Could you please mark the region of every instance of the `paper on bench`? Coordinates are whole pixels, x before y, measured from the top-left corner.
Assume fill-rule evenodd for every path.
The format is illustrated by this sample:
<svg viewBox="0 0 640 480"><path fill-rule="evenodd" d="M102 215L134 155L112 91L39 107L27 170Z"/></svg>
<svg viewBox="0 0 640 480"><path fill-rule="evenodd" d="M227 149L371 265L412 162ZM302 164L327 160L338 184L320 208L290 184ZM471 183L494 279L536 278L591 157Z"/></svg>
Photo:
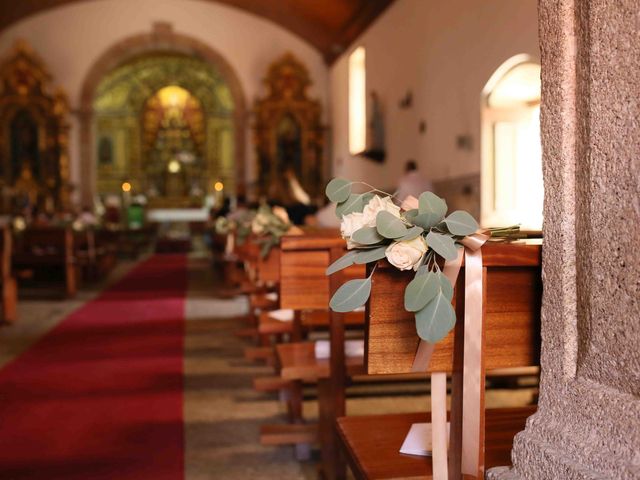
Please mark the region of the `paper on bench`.
<svg viewBox="0 0 640 480"><path fill-rule="evenodd" d="M400 453L410 455L427 456L431 456L432 442L432 431L430 423L417 423L412 425L400 449ZM449 433L450 424L447 422L447 437Z"/></svg>
<svg viewBox="0 0 640 480"><path fill-rule="evenodd" d="M345 355L348 357L355 357L364 356L364 340L345 340ZM315 359L326 359L330 358L330 344L328 340L319 340L315 342Z"/></svg>
<svg viewBox="0 0 640 480"><path fill-rule="evenodd" d="M276 320L283 322L289 322L293 321L294 317L294 309L280 309L269 312L269 317Z"/></svg>
<svg viewBox="0 0 640 480"><path fill-rule="evenodd" d="M276 292L272 292L265 294L265 298L270 301L277 301L278 299L278 293Z"/></svg>

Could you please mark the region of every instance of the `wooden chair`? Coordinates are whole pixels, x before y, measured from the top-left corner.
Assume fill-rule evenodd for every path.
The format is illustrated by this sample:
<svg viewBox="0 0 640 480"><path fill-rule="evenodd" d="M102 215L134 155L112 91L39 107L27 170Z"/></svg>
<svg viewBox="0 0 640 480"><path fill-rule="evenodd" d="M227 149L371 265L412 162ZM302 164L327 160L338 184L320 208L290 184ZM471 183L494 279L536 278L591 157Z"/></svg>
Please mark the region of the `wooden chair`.
<svg viewBox="0 0 640 480"><path fill-rule="evenodd" d="M507 408L484 411L484 374L490 370L536 365L539 361L539 317L541 293L540 258L541 248L539 244L488 244L483 249L483 284L482 339L480 351L480 401L479 410L480 428L477 438L473 438L473 432L465 432L478 446L477 458L471 457L471 471L463 478L484 478L485 468L509 464L513 435L523 429L526 418L535 411L535 407ZM399 450L412 424L430 421L430 415L424 414L373 415L358 417L340 416L337 421L337 429L341 445L356 479L431 478L433 473L432 458L399 454ZM404 310L404 289L412 277L381 260L375 273L370 299L367 306L365 360L367 373L372 375L407 373L411 371L418 344L414 316ZM462 478L462 417L464 346L464 268L457 281L453 302L457 317L456 326L449 336L436 345L429 366L429 373L446 372L451 375L451 399L448 474L451 479ZM345 363L337 345L342 341L343 329L337 314L333 325L331 373L334 394L340 394L340 386L344 385ZM334 475L327 478L345 478L336 454ZM343 402L335 401L334 411L338 413ZM446 388L446 383L431 388Z"/></svg>
<svg viewBox="0 0 640 480"><path fill-rule="evenodd" d="M69 298L74 296L77 290L76 263L74 255L74 239L72 229L52 227L50 228L28 228L15 236L15 248L13 256L13 269L19 273L18 278L24 277L31 278L44 283L51 283L51 274L55 272L59 273L65 296Z"/></svg>
<svg viewBox="0 0 640 480"><path fill-rule="evenodd" d="M0 272L0 286L2 290L2 321L6 323L12 323L16 321L17 317L17 285L15 279L12 275L12 239L10 230L7 226L0 229L0 253L1 257Z"/></svg>

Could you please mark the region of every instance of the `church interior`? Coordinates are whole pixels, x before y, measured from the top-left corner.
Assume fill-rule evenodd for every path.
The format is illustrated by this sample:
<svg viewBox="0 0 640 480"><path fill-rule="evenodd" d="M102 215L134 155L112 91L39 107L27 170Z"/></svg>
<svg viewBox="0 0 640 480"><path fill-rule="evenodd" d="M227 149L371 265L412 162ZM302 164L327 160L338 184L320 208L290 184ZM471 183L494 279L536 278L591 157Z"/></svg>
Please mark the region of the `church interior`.
<svg viewBox="0 0 640 480"><path fill-rule="evenodd" d="M640 0L35 0L0 4L0 480L466 479L523 480L640 479L640 63Z"/></svg>

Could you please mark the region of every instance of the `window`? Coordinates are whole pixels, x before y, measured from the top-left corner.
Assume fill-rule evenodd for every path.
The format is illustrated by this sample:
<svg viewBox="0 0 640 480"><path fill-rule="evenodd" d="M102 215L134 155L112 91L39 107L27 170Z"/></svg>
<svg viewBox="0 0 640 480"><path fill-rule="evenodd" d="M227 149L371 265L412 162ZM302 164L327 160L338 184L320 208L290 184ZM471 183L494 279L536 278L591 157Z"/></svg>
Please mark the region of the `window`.
<svg viewBox="0 0 640 480"><path fill-rule="evenodd" d="M364 47L359 47L353 51L349 57L349 151L353 155L363 152L366 147L366 78L365 51Z"/></svg>
<svg viewBox="0 0 640 480"><path fill-rule="evenodd" d="M541 230L542 224L543 189L539 115L540 111L540 65L518 55L497 70L485 88L483 102L483 148L482 171L482 224L486 226L505 226L519 223L524 230Z"/></svg>

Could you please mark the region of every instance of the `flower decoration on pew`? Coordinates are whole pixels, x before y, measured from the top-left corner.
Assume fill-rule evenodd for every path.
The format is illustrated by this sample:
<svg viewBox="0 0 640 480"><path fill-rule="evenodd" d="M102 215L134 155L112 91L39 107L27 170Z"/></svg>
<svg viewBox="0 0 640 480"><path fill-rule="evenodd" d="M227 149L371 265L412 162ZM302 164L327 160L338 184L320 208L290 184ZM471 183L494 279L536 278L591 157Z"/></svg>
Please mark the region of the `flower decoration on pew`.
<svg viewBox="0 0 640 480"><path fill-rule="evenodd" d="M261 246L260 254L262 258L266 257L274 246L279 245L281 237L291 232L294 227L290 220L288 213L283 207L277 206L272 207L266 204L262 204L258 209L251 223L251 231L256 238L256 242Z"/></svg>
<svg viewBox="0 0 640 480"><path fill-rule="evenodd" d="M280 238L294 229L286 210L279 206L271 206L263 203L258 209L231 213L225 217L219 217L215 223L215 230L217 234L222 235L236 234L237 245L242 245L251 236L252 240L261 246L260 252L262 259L266 257L274 246L279 244Z"/></svg>
<svg viewBox="0 0 640 480"><path fill-rule="evenodd" d="M250 210L230 213L226 216L217 217L214 227L215 231L218 235L226 235L235 234L238 245L242 245L244 243L251 232L251 224L257 212Z"/></svg>
<svg viewBox="0 0 640 480"><path fill-rule="evenodd" d="M337 203L336 214L341 220L341 233L350 251L327 268L327 276L355 264L368 264L386 258L389 263L400 270L415 271L415 276L405 289L404 304L406 310L415 314L417 332L420 338L433 344L444 338L455 325L456 317L452 306L453 286L441 270L438 260L452 261L458 258L458 249L463 248L462 241L480 230L477 222L468 212L457 210L447 215L448 206L444 200L431 192L425 192L410 206L405 202L401 208L394 201L394 196L363 183L337 178L330 181L326 188L326 194L330 201ZM351 280L342 285L334 294L330 303L332 310L339 312L352 311L365 304L369 297L376 264L368 278ZM485 233L503 237L514 234L519 230L518 226L501 229L488 229ZM369 190L363 193L353 193L353 187L357 185L365 185Z"/></svg>

